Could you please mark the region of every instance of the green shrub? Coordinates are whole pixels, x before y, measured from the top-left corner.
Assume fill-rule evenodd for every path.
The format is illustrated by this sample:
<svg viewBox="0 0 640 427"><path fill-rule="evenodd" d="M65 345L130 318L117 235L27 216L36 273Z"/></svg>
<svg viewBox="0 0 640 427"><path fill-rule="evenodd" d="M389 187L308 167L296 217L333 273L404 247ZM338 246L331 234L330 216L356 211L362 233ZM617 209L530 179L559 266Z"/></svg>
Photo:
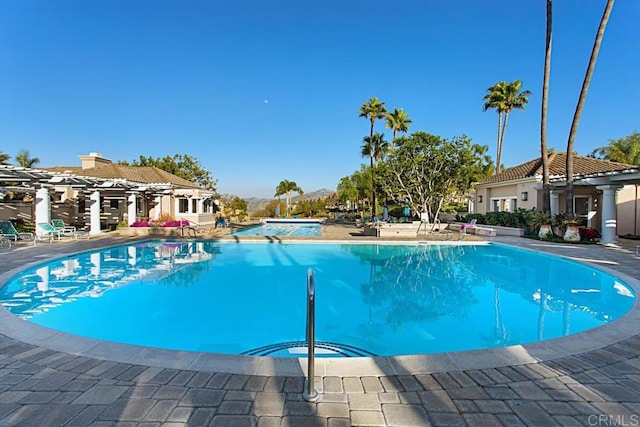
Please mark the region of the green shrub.
<svg viewBox="0 0 640 427"><path fill-rule="evenodd" d="M468 222L475 218L479 224L520 228L528 230L535 211L533 209L529 210L520 208L513 212L489 212L484 215L475 213L462 216L460 215L456 215L456 220L462 222Z"/></svg>

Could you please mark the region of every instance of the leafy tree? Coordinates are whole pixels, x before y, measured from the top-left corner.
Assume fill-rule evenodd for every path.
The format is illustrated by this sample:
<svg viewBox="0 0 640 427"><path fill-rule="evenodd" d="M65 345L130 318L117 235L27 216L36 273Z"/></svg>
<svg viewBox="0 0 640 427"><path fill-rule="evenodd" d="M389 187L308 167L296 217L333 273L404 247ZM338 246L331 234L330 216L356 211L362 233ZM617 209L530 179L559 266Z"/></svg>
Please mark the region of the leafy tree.
<svg viewBox="0 0 640 427"><path fill-rule="evenodd" d="M337 187L338 200L341 204L345 204L348 202L354 202L354 203L358 201L358 191L354 182L350 177L342 177Z"/></svg>
<svg viewBox="0 0 640 427"><path fill-rule="evenodd" d="M286 199L287 215L290 216L291 198L292 192L296 192L300 195L304 195L303 191L294 181L283 180L278 184L274 197L278 197L282 195L286 195Z"/></svg>
<svg viewBox="0 0 640 427"><path fill-rule="evenodd" d="M297 212L302 214L306 217L316 216L322 213L326 213L326 209L328 202L326 198L320 198L316 199L305 199L298 201L296 208L297 208Z"/></svg>
<svg viewBox="0 0 640 427"><path fill-rule="evenodd" d="M384 102L380 102L377 97L373 97L367 102L362 104L361 108L359 110L359 117L367 118L370 122L370 131L369 140L373 142L374 136L374 125L376 120L386 118L387 112L384 106ZM375 216L375 204L376 206L374 187L374 178L373 167L371 170L372 194L371 216Z"/></svg>
<svg viewBox="0 0 640 427"><path fill-rule="evenodd" d="M40 163L40 159L36 157L32 158L31 159L29 150L24 149L19 151L15 158L18 165L25 168L31 168Z"/></svg>
<svg viewBox="0 0 640 427"><path fill-rule="evenodd" d="M498 113L498 137L497 144L496 173L500 173L501 158L504 136L507 125L509 114L515 109L524 110L524 106L528 103L528 97L532 93L528 90L520 91L522 84L520 80L515 80L510 83L501 81L492 86L487 89L488 93L484 97L485 102L483 110L495 109Z"/></svg>
<svg viewBox="0 0 640 427"><path fill-rule="evenodd" d="M284 212L284 205L280 200L276 199L275 200L271 200L261 209L254 212L253 215L255 217L276 217L276 207L280 204L280 210Z"/></svg>
<svg viewBox="0 0 640 427"><path fill-rule="evenodd" d="M392 143L395 142L398 132L406 133L409 129L409 126L412 122L407 113L402 109L394 109L393 113L387 113L386 120L387 118L386 128L393 130L393 134Z"/></svg>
<svg viewBox="0 0 640 427"><path fill-rule="evenodd" d="M126 161L119 161L118 164L128 166L153 166L195 183L205 189L215 192L216 190L217 180L213 179L211 172L204 170L199 160L188 155L176 154L172 156L166 156L162 158L158 158L146 157L141 155L138 160L135 160L130 163Z"/></svg>
<svg viewBox="0 0 640 427"><path fill-rule="evenodd" d="M635 131L630 135L622 138L610 140L609 145L597 149L592 152L590 156L612 161L629 164L640 165L640 132Z"/></svg>
<svg viewBox="0 0 640 427"><path fill-rule="evenodd" d="M223 199L224 209L224 215L236 215L240 218L243 218L247 216L248 205L247 201L237 196L235 196L229 199Z"/></svg>
<svg viewBox="0 0 640 427"><path fill-rule="evenodd" d="M9 160L11 156L5 153L0 150L0 164L8 164L8 160Z"/></svg>
<svg viewBox="0 0 640 427"><path fill-rule="evenodd" d="M398 148L391 153L387 159L379 164L378 184L390 199L401 202L407 199L413 211L427 213L429 220L436 218L444 202L453 196L463 194L470 189L473 183L482 172L484 157L487 147L473 144L470 138L463 135L449 140L423 132L416 132L410 136L398 138L397 143Z"/></svg>
<svg viewBox="0 0 640 427"><path fill-rule="evenodd" d="M542 212L550 212L550 198L549 163L546 134L547 128L548 104L548 98L551 60L552 40L552 0L547 0L546 5L546 30L545 53L545 57L543 79L543 85L541 107L541 157L543 176L543 199Z"/></svg>
<svg viewBox="0 0 640 427"><path fill-rule="evenodd" d="M337 189L339 201L345 205L350 200L353 204L353 208L356 209L365 205L361 202L368 198L371 193L371 185L369 167L365 165L362 165L360 170L355 172L350 176L341 179ZM361 213L364 217L364 212Z"/></svg>
<svg viewBox="0 0 640 427"><path fill-rule="evenodd" d="M566 175L566 214L569 219L574 218L574 209L573 204L574 194L573 181L574 183L573 168L573 160L574 156L570 155L573 151L574 144L581 115L590 83L595 67L600 48L608 21L614 4L614 0L607 0L607 2L599 25L589 61L571 126L567 144Z"/></svg>

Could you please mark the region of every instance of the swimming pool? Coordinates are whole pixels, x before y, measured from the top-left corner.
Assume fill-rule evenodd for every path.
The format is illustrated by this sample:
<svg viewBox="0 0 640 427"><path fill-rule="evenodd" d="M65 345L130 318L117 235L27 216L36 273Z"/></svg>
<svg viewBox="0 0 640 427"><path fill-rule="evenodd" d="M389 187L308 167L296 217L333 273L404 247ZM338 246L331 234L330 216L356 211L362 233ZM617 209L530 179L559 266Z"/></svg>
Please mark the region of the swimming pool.
<svg viewBox="0 0 640 427"><path fill-rule="evenodd" d="M229 235L240 236L292 236L305 237L322 236L322 224L316 221L313 222L266 222L262 224L241 229L229 233Z"/></svg>
<svg viewBox="0 0 640 427"><path fill-rule="evenodd" d="M295 344L304 339L305 283L306 269L312 267L316 273L317 303L316 339L328 344L322 349L331 355L383 355L433 353L502 346L554 338L605 324L623 315L633 304L635 296L619 279L575 262L499 245L474 246L315 244L248 244L156 241L75 255L32 268L13 278L0 291L0 303L14 314L35 323L71 333L110 341L164 348L238 354L266 354L274 356L299 356L300 347ZM568 276L577 286L566 283Z"/></svg>

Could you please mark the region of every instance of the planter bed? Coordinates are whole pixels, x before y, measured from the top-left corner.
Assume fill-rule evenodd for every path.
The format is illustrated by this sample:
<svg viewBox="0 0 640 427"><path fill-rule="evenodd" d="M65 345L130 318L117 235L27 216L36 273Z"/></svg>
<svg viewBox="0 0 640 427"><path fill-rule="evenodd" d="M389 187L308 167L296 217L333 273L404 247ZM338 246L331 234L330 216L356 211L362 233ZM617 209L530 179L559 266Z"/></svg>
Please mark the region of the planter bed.
<svg viewBox="0 0 640 427"><path fill-rule="evenodd" d="M121 227L117 229L118 234L124 236L180 236L178 227Z"/></svg>

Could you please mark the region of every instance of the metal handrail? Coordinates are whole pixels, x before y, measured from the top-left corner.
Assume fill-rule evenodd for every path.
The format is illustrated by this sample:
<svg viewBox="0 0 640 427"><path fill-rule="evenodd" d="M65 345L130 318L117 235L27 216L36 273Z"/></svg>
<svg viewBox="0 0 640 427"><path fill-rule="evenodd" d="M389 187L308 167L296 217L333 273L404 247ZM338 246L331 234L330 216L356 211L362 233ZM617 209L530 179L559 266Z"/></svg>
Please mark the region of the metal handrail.
<svg viewBox="0 0 640 427"><path fill-rule="evenodd" d="M317 400L319 396L314 386L315 374L315 282L313 270L310 268L307 273L307 314L306 333L308 352L308 375L307 388L303 393L303 399L310 402L313 402Z"/></svg>

